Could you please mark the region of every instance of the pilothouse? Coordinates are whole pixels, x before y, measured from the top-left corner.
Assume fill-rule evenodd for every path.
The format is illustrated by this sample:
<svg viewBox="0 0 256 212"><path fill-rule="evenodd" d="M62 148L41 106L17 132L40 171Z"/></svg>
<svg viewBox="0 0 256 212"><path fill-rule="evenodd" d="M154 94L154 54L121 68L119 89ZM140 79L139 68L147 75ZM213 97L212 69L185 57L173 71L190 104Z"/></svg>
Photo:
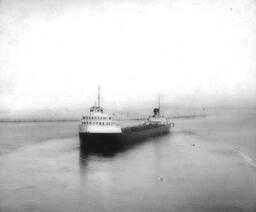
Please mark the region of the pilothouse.
<svg viewBox="0 0 256 212"><path fill-rule="evenodd" d="M87 140L93 138L100 138L110 137L114 134L118 134L121 133L121 128L116 121L114 121L112 116L103 112L103 108L100 105L100 86L98 89L98 105L97 105L90 107L90 110L88 114L83 116L81 123L79 126L79 132L80 138L84 138Z"/></svg>

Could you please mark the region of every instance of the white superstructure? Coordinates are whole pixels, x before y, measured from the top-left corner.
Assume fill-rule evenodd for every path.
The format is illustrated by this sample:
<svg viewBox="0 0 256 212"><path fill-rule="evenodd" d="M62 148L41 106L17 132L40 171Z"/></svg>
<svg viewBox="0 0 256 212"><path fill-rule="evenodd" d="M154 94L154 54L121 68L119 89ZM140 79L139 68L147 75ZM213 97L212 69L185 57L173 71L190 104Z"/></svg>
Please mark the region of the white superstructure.
<svg viewBox="0 0 256 212"><path fill-rule="evenodd" d="M98 106L93 106L90 108L90 112L86 115L84 115L79 126L79 133L121 133L121 128L116 121L113 120L113 117L103 112L103 108L100 105L100 88L98 88Z"/></svg>

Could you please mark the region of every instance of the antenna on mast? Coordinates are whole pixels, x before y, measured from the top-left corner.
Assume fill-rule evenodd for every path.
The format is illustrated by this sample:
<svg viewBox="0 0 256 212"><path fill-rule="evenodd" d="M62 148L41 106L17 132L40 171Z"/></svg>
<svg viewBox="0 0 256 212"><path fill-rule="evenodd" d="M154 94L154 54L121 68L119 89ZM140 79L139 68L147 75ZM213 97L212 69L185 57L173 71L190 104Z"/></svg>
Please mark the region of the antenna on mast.
<svg viewBox="0 0 256 212"><path fill-rule="evenodd" d="M100 107L100 86L98 86L98 107Z"/></svg>
<svg viewBox="0 0 256 212"><path fill-rule="evenodd" d="M158 95L158 107L160 111L160 95Z"/></svg>

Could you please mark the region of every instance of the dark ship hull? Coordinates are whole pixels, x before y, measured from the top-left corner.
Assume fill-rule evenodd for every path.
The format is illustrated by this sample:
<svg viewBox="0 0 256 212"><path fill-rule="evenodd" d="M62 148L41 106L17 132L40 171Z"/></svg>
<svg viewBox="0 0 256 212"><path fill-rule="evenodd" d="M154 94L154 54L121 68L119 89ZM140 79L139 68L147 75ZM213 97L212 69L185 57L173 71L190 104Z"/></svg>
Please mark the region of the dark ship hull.
<svg viewBox="0 0 256 212"><path fill-rule="evenodd" d="M79 133L80 141L80 145L81 147L92 148L102 149L124 147L122 146L133 144L151 137L157 136L169 133L172 125L170 124L160 125L162 124L150 124L148 125L142 125L131 127L122 128L122 133Z"/></svg>
<svg viewBox="0 0 256 212"><path fill-rule="evenodd" d="M121 137L121 133L79 133L80 143L80 147L93 148L103 149L116 146L119 142Z"/></svg>

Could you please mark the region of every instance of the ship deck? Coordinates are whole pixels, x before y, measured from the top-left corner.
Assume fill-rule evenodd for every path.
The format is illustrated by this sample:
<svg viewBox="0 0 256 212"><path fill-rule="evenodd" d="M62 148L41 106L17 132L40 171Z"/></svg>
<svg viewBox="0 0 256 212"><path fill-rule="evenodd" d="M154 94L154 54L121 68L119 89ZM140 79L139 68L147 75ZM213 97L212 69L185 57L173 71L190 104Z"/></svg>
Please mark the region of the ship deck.
<svg viewBox="0 0 256 212"><path fill-rule="evenodd" d="M151 129L158 128L166 126L170 127L173 126L173 123L169 123L171 124L147 124L149 125L142 124L134 126L124 127L122 129L122 133L127 133L134 132L138 131Z"/></svg>

